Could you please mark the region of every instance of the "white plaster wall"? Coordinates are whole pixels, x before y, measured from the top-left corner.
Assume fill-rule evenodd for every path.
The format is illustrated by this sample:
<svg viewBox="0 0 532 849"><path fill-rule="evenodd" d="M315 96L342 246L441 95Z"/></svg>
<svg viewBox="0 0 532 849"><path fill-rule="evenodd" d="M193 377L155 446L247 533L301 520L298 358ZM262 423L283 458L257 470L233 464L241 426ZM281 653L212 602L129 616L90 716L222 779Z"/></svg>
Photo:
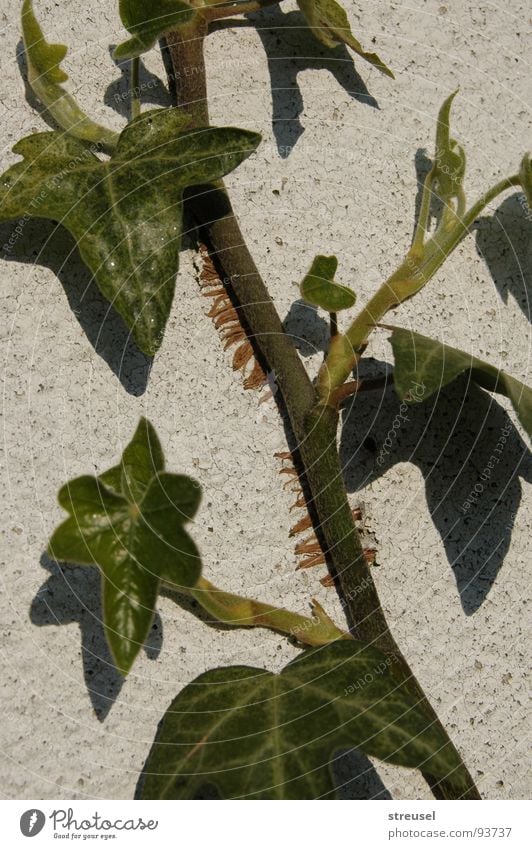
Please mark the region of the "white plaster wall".
<svg viewBox="0 0 532 849"><path fill-rule="evenodd" d="M127 347L120 321L105 317L105 307L86 271L46 224L30 223L1 271L3 507L1 519L2 665L0 790L5 798L130 798L160 718L174 695L200 672L219 664L245 663L280 669L297 651L284 638L265 631L229 631L208 627L192 612L161 598L151 644L122 683L109 664L98 619L98 585L95 573L80 568L60 570L42 557L48 537L62 515L54 497L62 482L78 474L100 472L116 461L142 413L150 417L161 437L169 469L194 474L206 492L193 532L203 554L206 573L219 585L302 611L314 595L342 622L335 591L319 587L320 570L294 573L289 493L283 492L274 453L285 448L283 428L273 405L244 390L211 324L193 276L192 254L184 251L167 336L148 377L145 358ZM298 283L315 253L335 253L340 257L339 279L355 288L362 302L401 258L411 238L416 190L415 151L432 150L436 115L443 98L460 86L454 109L454 131L468 152L467 186L471 200L504 174L513 173L530 142L529 68L526 57L529 11L526 3L365 2L345 1L355 31L365 45L378 50L397 74L393 83L359 60L328 62L292 14L284 34L241 28L211 35L207 51L212 121L261 130L265 143L227 181L250 248L291 331L309 341L301 346L311 371L318 367L324 328L321 318L296 306ZM460 388L451 389L433 406L415 408L379 473L375 461L399 405L393 393L362 398L346 418L342 448L353 506L361 502L378 543L377 585L394 633L487 798L527 797L525 690L530 513L530 468L523 435L508 404L478 393L462 412ZM527 291L531 283L530 228L512 194L498 200L421 296L399 310L393 320L482 355L526 380L530 355ZM36 11L49 38L72 46L66 61L71 89L94 115L118 128L124 123L112 106L126 85L109 56L109 46L123 36L111 3L36 0ZM0 8L2 168L16 160L9 148L21 136L47 127L26 101L16 56L19 1L3 0ZM509 418L513 426L502 463L466 522L460 510ZM392 797L428 798L428 789L416 774L377 764L381 780ZM378 360L391 361L385 333L377 334L369 352ZM166 104L162 90L145 71L149 103ZM146 58L149 74L165 77L156 53ZM272 54L270 67L276 92L272 111L271 83L261 37ZM272 11L263 17L272 27L283 16ZM13 230L10 223L2 226L2 244ZM474 432L482 421L482 439L475 445ZM291 58L297 44L304 58Z"/></svg>

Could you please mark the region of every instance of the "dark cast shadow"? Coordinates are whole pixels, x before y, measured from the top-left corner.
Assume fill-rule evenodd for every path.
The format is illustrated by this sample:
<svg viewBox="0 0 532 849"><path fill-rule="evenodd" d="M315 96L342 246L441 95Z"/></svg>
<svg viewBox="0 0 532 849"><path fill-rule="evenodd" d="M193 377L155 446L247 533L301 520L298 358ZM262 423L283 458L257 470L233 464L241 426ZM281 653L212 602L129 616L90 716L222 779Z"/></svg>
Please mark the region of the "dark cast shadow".
<svg viewBox="0 0 532 849"><path fill-rule="evenodd" d="M24 84L24 93L25 99L28 104L41 118L48 126L52 130L60 132L62 128L56 123L51 115L46 108L36 96L28 82L27 71L27 62L22 37L17 44L15 51L15 56L19 71Z"/></svg>
<svg viewBox="0 0 532 849"><path fill-rule="evenodd" d="M418 223L424 187L425 178L433 165L433 161L427 153L426 148L418 148L414 157L414 165L417 181L417 191L415 201L415 206L414 219L412 233L412 241ZM429 231L435 227L439 223L443 210L443 204L441 200L435 192L433 192L430 201L430 212L428 226ZM405 245L405 255L408 246Z"/></svg>
<svg viewBox="0 0 532 849"><path fill-rule="evenodd" d="M330 328L328 320L318 312L318 308L302 299L298 299L291 305L290 309L283 322L283 327L293 343L303 357L310 357L318 351L325 352L328 347L330 335Z"/></svg>
<svg viewBox="0 0 532 849"><path fill-rule="evenodd" d="M139 349L124 321L100 292L90 272L81 260L75 241L63 227L51 221L40 219L31 219L22 222L22 233L19 237L16 232L17 222L0 223L0 256L6 260L47 267L54 272L62 285L72 311L96 353L106 362L128 393L137 396L144 394L153 360Z"/></svg>
<svg viewBox="0 0 532 849"><path fill-rule="evenodd" d="M130 120L130 105L132 85L131 80L131 62L127 60L120 61L114 59L112 55L116 45L109 45L109 51L112 61L120 72L121 76L109 84L103 98L105 104L127 120ZM163 108L172 106L171 94L161 79L147 69L141 57L139 65L139 98L143 106L149 105L155 108Z"/></svg>
<svg viewBox="0 0 532 849"><path fill-rule="evenodd" d="M476 244L478 252L486 263L494 283L503 303L507 304L512 296L528 320L532 321L532 214L523 194L515 193L506 198L492 215L480 218L476 224Z"/></svg>
<svg viewBox="0 0 532 849"><path fill-rule="evenodd" d="M335 757L330 766L333 775L334 789L329 796L321 798L336 798L340 800L391 800L392 797L369 759L359 750L353 749L341 753ZM194 796L194 800L220 800L221 798L216 786L206 779L205 783ZM142 793L147 774L149 755L139 776L134 796L136 800L143 798ZM154 744L158 741L162 728L162 719L158 725Z"/></svg>
<svg viewBox="0 0 532 849"><path fill-rule="evenodd" d="M392 797L375 768L367 756L359 750L354 749L344 752L334 759L331 765L333 776L335 782L337 798L341 800L391 800Z"/></svg>
<svg viewBox="0 0 532 849"><path fill-rule="evenodd" d="M94 711L99 721L104 721L119 695L124 679L114 665L104 634L101 607L100 574L98 568L59 564L43 553L40 564L50 574L33 599L30 609L30 619L33 624L39 626L78 624L80 629L83 670L85 683ZM162 621L156 613L149 636L143 647L149 659L155 659L159 655L162 643Z"/></svg>
<svg viewBox="0 0 532 849"><path fill-rule="evenodd" d="M297 11L285 12L278 6L262 10L259 14L251 14L242 19L221 20L210 28L214 30L237 26L251 26L255 27L264 47L270 76L272 97L272 124L279 154L283 158L287 158L304 132L300 119L304 111L303 97L298 82L298 73L307 70L329 70L337 82L351 98L367 106L378 108L377 101L370 93L356 69L352 55L344 44L329 50L314 37L301 13Z"/></svg>
<svg viewBox="0 0 532 849"><path fill-rule="evenodd" d="M347 487L350 492L359 492L398 463L412 463L418 466L425 480L427 505L433 522L441 537L448 561L454 573L463 608L467 615L474 613L486 598L504 562L521 498L521 479L532 481L531 453L505 410L495 399L463 376L426 401L409 407L404 421L397 420L400 402L393 388L361 394L343 408L341 431L341 458ZM486 470L492 455L497 458L493 469ZM498 445L503 447L500 453L494 453Z"/></svg>

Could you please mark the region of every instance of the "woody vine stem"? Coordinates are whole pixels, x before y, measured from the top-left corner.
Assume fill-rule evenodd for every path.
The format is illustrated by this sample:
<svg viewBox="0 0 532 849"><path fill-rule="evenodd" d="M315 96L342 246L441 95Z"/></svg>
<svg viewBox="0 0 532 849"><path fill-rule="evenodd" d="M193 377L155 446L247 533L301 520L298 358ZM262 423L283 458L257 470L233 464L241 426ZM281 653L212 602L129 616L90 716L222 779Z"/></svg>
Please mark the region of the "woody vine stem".
<svg viewBox="0 0 532 849"><path fill-rule="evenodd" d="M436 714L395 641L386 620L349 506L336 443L338 420L337 404L311 382L293 344L284 330L281 321L259 272L246 246L225 188L220 183L217 188L206 193L197 188L187 197L186 208L197 224L214 262L224 279L230 280L238 311L256 351L267 370L273 373L279 390L277 398L290 422L297 447L300 475L315 530L325 552L328 568L335 581L352 635L379 649L388 656L398 683L406 683L418 702L428 713L433 723L445 732ZM192 125L206 127L209 123L208 103L203 49L209 21L206 14L190 25L167 35L166 43L173 67L172 84L176 106L190 116ZM465 764L461 761L454 773L440 780L423 773L435 797L445 799L479 799L480 795ZM354 350L345 378L356 363L358 352ZM457 751L446 734L447 746ZM254 3L249 6L261 8L265 3ZM385 309L398 301L394 296Z"/></svg>

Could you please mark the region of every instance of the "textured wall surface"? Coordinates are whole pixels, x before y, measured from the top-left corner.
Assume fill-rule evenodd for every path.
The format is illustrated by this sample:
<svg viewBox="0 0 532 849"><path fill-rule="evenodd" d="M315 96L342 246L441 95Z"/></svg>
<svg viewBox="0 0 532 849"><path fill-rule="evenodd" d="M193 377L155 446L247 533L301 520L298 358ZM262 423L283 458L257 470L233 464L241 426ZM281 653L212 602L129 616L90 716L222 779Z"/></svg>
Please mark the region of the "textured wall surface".
<svg viewBox="0 0 532 849"><path fill-rule="evenodd" d="M156 424L171 470L194 474L205 493L193 532L202 552L206 574L221 586L304 612L315 595L340 623L343 615L334 590L320 588L321 569L298 572L288 531L298 513L288 513L294 496L283 490L275 452L285 449L284 429L272 401L259 404L259 393L244 392L209 318L195 280L192 251L183 252L174 305L162 349L152 365L128 342L122 322L111 316L68 239L48 222L28 222L10 253L1 255L1 293L3 490L1 569L2 664L0 792L7 798L130 798L161 716L175 694L199 673L216 665L242 663L278 669L298 652L286 639L265 631L232 631L211 627L192 609L161 598L149 643L126 682L110 666L99 619L99 586L95 571L57 566L43 554L48 536L61 518L55 492L71 476L104 470L115 462L142 413ZM454 109L454 132L468 153L467 189L471 200L503 175L513 173L530 143L530 88L525 49L530 14L526 3L359 2L345 1L355 33L366 46L376 49L396 72L395 83L344 52L327 59L290 2L261 16L262 27L233 27L209 36L207 55L212 121L262 131L263 146L227 180L244 231L281 314L313 374L320 361L326 329L322 316L298 303L297 285L316 253L336 253L340 260L338 278L356 289L361 303L399 261L411 239L417 187L416 171L433 148L436 115L443 98L460 86ZM524 437L507 402L477 391L464 404L460 382L431 403L412 409L381 465L376 462L400 404L392 390L362 397L344 411L341 447L352 505L364 504L366 526L376 535L379 562L374 575L394 633L487 799L527 797L525 693L525 606L530 558L530 467ZM530 360L529 309L532 222L524 217L517 192L499 197L425 291L394 314L394 321L464 348L526 380ZM123 125L127 77L113 64L108 48L123 36L113 3L35 0L35 8L49 38L72 46L65 63L72 89L94 116L118 129ZM26 99L20 59L18 1L4 0L0 13L1 74L0 111L2 166L17 161L10 147L21 136L47 127ZM378 773L364 778L369 794L428 799L428 788L415 773L376 764ZM166 105L163 65L154 51L141 71L146 104ZM503 457L471 510L460 507L478 482L503 428L509 432ZM368 352L378 361L392 362L385 331L379 331ZM15 224L1 224L0 246L10 238Z"/></svg>

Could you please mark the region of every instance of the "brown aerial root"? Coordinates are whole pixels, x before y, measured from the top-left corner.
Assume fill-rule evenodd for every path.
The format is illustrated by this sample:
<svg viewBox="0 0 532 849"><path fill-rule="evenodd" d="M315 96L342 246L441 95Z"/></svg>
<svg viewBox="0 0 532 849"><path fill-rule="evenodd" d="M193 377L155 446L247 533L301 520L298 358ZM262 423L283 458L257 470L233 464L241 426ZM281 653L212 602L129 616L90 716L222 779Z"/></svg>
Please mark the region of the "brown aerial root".
<svg viewBox="0 0 532 849"><path fill-rule="evenodd" d="M203 297L214 299L207 314L213 321L215 327L220 333L225 351L234 345L238 346L233 354L232 367L234 371L240 371L244 377L244 389L261 389L267 382L266 375L258 362L255 358L252 346L240 321L237 308L234 307L228 292L219 275L207 248L204 244L200 244L200 265L198 278Z"/></svg>
<svg viewBox="0 0 532 849"><path fill-rule="evenodd" d="M327 588L335 586L334 585L334 578L328 573L322 577L319 581L321 585Z"/></svg>
<svg viewBox="0 0 532 849"><path fill-rule="evenodd" d="M279 474L287 476L288 480L282 485L284 489L289 488L296 496L296 500L290 509L308 508L306 514L294 524L289 532L290 538L306 531L312 530L312 521L305 498L293 460L291 452L278 452L274 456L282 462L286 461L290 464L280 468ZM298 560L296 571L326 564L326 558L320 543L315 534L311 532L311 535L296 544L294 552ZM376 549L364 548L363 553L369 565L375 562ZM334 579L328 573L319 580L323 586L329 587L334 585ZM362 509L356 506L352 511L353 520L358 523L362 518Z"/></svg>

